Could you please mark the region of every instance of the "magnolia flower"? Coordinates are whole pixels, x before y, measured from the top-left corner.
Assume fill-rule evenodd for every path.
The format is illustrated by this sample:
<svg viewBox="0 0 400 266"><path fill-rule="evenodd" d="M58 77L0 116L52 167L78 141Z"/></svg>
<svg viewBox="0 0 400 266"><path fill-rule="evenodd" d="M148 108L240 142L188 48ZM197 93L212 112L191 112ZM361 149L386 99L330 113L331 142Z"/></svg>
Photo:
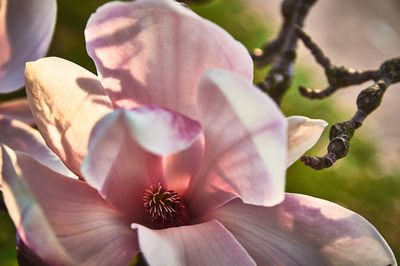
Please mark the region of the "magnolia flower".
<svg viewBox="0 0 400 266"><path fill-rule="evenodd" d="M46 53L52 37L55 25L56 17L56 0L0 0L0 89L0 93L7 93L21 88L24 83L24 71L25 63L43 57Z"/></svg>
<svg viewBox="0 0 400 266"><path fill-rule="evenodd" d="M285 119L273 101L252 85L252 62L245 48L220 28L171 0L140 0L133 2L112 2L103 6L90 18L85 33L88 51L95 62L99 77L68 61L58 58L45 58L26 65L26 86L29 99L40 134L18 121L1 120L1 186L8 210L24 243L44 261L51 265L127 265L140 251L149 265L289 265L364 264L381 265L396 264L392 252L375 228L360 216L335 204L307 196L284 193L285 168L315 143L326 123L299 116Z"/></svg>

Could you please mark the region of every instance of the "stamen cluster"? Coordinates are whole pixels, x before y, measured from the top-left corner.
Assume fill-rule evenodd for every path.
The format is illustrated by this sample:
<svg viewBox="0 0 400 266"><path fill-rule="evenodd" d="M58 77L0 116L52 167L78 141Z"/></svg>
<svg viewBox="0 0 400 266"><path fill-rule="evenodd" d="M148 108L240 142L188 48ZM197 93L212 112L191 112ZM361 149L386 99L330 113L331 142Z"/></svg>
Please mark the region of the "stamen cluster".
<svg viewBox="0 0 400 266"><path fill-rule="evenodd" d="M168 188L165 184L158 183L150 186L150 188L145 191L143 198L144 203L144 207L146 211L149 215L150 220L153 226L160 228L185 225L188 221L188 213L185 205L181 196L176 192Z"/></svg>

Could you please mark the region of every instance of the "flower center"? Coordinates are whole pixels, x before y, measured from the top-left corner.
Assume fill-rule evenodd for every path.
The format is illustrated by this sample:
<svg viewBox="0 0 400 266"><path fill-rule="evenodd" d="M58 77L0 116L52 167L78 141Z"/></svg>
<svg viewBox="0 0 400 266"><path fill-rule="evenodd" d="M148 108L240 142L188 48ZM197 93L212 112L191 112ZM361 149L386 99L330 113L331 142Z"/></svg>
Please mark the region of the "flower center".
<svg viewBox="0 0 400 266"><path fill-rule="evenodd" d="M158 183L150 186L150 188L145 191L143 198L145 211L149 214L150 222L151 220L152 225L158 228L163 228L184 225L188 223L188 213L185 205L181 196L176 192L168 188L165 184Z"/></svg>

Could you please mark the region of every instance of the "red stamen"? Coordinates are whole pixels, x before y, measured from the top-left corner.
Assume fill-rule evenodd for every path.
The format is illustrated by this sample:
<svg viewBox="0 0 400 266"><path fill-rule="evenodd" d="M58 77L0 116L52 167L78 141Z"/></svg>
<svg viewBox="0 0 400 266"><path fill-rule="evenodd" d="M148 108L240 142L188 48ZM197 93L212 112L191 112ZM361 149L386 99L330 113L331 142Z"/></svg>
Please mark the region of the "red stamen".
<svg viewBox="0 0 400 266"><path fill-rule="evenodd" d="M158 183L159 184L149 186L151 187L145 191L143 198L144 203L144 207L146 211L149 215L152 225L161 228L185 225L188 221L188 213L185 205L181 196L176 192L162 184Z"/></svg>

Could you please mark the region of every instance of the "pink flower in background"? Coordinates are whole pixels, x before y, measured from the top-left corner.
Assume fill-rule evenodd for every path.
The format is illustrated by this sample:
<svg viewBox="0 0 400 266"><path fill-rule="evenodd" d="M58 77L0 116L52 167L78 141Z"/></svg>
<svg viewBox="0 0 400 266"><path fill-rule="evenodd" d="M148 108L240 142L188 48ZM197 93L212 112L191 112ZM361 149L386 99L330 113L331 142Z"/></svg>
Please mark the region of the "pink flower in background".
<svg viewBox="0 0 400 266"><path fill-rule="evenodd" d="M49 47L55 26L57 6L55 0L0 0L0 94L16 91L24 86L24 71L26 62L38 59L42 57L46 54ZM0 104L0 117L19 120L29 124L34 123L28 102L24 99L17 99Z"/></svg>
<svg viewBox="0 0 400 266"><path fill-rule="evenodd" d="M23 241L47 263L57 265L125 265L141 251L149 265L287 265L366 264L381 265L396 264L392 252L375 228L360 216L335 204L307 196L284 193L285 169L315 143L327 123L298 116L285 119L273 101L252 85L252 62L245 48L219 27L203 19L172 0L140 0L133 2L111 2L102 7L90 18L85 33L88 52L95 62L99 77L68 61L58 58L45 58L26 65L26 86L30 103L41 135L21 122L1 119L1 187L8 210Z"/></svg>
<svg viewBox="0 0 400 266"><path fill-rule="evenodd" d="M47 52L54 30L56 19L56 12L57 8L55 0L0 0L0 89L0 93L5 93L14 91L20 89L24 84L24 70L26 62L38 59L44 56Z"/></svg>

